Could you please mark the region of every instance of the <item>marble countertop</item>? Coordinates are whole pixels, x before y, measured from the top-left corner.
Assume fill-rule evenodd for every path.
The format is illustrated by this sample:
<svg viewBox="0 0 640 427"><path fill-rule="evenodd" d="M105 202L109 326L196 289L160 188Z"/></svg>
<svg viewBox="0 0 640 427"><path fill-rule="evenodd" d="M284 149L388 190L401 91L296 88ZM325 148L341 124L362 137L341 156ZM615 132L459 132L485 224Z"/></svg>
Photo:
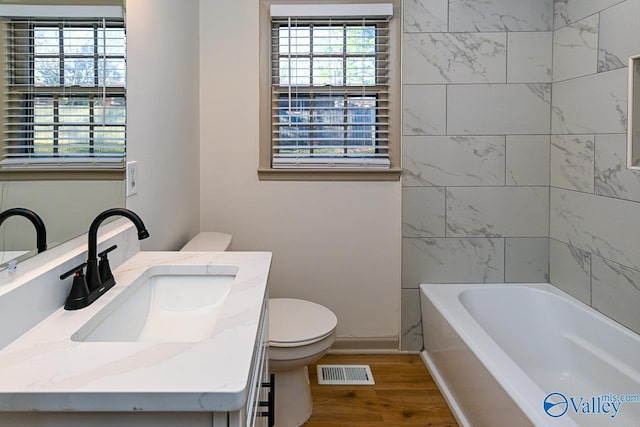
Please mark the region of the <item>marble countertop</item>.
<svg viewBox="0 0 640 427"><path fill-rule="evenodd" d="M241 409L247 399L252 358L256 342L263 304L266 294L271 254L264 252L139 252L115 271L116 286L87 308L74 311L59 310L0 351L0 411L232 411ZM236 278L222 308L211 337L203 341L187 343L163 342L76 342L71 340L72 335L150 267L156 265L229 265L238 267Z"/></svg>

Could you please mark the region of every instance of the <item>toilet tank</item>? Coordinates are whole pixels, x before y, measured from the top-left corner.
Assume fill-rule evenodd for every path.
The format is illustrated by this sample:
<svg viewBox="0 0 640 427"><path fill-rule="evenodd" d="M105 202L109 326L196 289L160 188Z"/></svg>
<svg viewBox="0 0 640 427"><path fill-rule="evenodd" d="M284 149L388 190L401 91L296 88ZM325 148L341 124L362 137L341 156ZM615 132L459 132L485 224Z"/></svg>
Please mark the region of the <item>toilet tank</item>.
<svg viewBox="0 0 640 427"><path fill-rule="evenodd" d="M232 235L226 233L216 232L202 232L198 234L185 245L181 249L181 251L224 251L231 249Z"/></svg>

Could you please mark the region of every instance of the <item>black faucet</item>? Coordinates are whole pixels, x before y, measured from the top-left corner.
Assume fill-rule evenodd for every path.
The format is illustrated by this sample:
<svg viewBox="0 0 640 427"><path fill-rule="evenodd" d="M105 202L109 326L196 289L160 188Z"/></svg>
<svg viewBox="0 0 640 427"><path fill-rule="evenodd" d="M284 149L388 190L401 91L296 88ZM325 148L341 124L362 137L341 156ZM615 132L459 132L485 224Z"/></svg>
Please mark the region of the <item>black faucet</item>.
<svg viewBox="0 0 640 427"><path fill-rule="evenodd" d="M74 268L60 276L62 280L74 274L74 279L70 293L65 304L65 309L70 310L84 308L96 300L109 289L116 284L108 262L107 254L116 248L115 245L98 254L97 249L97 232L99 227L104 220L113 216L122 216L132 221L137 228L139 241L148 238L149 234L143 222L139 216L130 210L122 208L111 208L99 214L91 223L88 234L88 257L87 262ZM86 265L86 277L82 272ZM100 262L98 265L98 257L100 257Z"/></svg>
<svg viewBox="0 0 640 427"><path fill-rule="evenodd" d="M44 223L40 216L33 211L25 208L12 208L0 213L0 225L8 218L12 216L21 216L27 218L34 226L36 231L37 247L37 253L44 252L47 248L46 239L46 228Z"/></svg>
<svg viewBox="0 0 640 427"><path fill-rule="evenodd" d="M109 285L113 286L113 284L107 283L103 284L99 273L99 269L97 257L97 232L99 227L104 220L113 216L122 216L127 218L136 226L138 233L138 239L141 240L148 238L149 234L143 222L139 216L130 210L123 208L111 208L99 214L93 221L90 226L88 234L88 241L87 278L87 285L90 292L95 290L104 285ZM116 248L114 247L100 254L102 262L108 262L105 254ZM102 276L111 275L110 271Z"/></svg>

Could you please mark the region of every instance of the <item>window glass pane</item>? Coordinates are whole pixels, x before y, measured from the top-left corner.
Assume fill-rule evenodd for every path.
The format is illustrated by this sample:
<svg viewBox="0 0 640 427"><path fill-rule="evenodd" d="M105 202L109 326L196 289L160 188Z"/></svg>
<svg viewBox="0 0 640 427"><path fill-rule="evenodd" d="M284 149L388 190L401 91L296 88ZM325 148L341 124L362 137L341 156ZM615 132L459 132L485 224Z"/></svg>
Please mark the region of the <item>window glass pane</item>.
<svg viewBox="0 0 640 427"><path fill-rule="evenodd" d="M94 63L93 58L66 58L64 64L64 82L65 86L95 86L94 73Z"/></svg>
<svg viewBox="0 0 640 427"><path fill-rule="evenodd" d="M35 86L60 86L60 62L58 58L34 58L34 82Z"/></svg>
<svg viewBox="0 0 640 427"><path fill-rule="evenodd" d="M89 98L78 98L74 97L72 98L60 98L58 107L59 111L59 123L63 124L82 123L89 123L90 119Z"/></svg>
<svg viewBox="0 0 640 427"><path fill-rule="evenodd" d="M53 141L54 137L53 126L34 126L34 145L33 149L34 153L39 154L49 154L53 153Z"/></svg>
<svg viewBox="0 0 640 427"><path fill-rule="evenodd" d="M94 106L94 122L98 124L126 124L126 107L124 97L107 97L106 102L102 99L96 99Z"/></svg>
<svg viewBox="0 0 640 427"><path fill-rule="evenodd" d="M304 85L310 85L310 62L309 58L293 58L290 60L286 58L280 58L279 63L279 84L282 86L289 85L293 86Z"/></svg>
<svg viewBox="0 0 640 427"><path fill-rule="evenodd" d="M125 147L124 143L125 139L125 126L99 126L94 128L94 153L125 154Z"/></svg>
<svg viewBox="0 0 640 427"><path fill-rule="evenodd" d="M316 97L313 103L313 114L314 132L312 137L315 146L323 146L326 148L314 149L314 153L318 154L341 153L343 152L342 148L331 148L326 146L342 146L344 135L344 99L341 97Z"/></svg>
<svg viewBox="0 0 640 427"><path fill-rule="evenodd" d="M54 129L53 125L54 121L54 102L52 97L36 97L34 100L34 131L33 135L34 139L33 144L33 152L37 154L53 154L54 134Z"/></svg>
<svg viewBox="0 0 640 427"><path fill-rule="evenodd" d="M36 27L34 30L34 51L35 55L59 55L59 30L57 29Z"/></svg>
<svg viewBox="0 0 640 427"><path fill-rule="evenodd" d="M376 32L374 26L366 26L350 27L352 26L346 28L347 46L347 54L376 54Z"/></svg>
<svg viewBox="0 0 640 427"><path fill-rule="evenodd" d="M298 154L307 152L308 140L310 136L310 102L309 98L293 98L290 103L287 95L281 96L278 104L279 108L278 113L279 137L281 140L276 142L277 145L292 145L292 150L280 150L280 153ZM296 148L301 145L304 148Z"/></svg>
<svg viewBox="0 0 640 427"><path fill-rule="evenodd" d="M117 56L125 56L125 50L126 50L124 29L110 28L105 29L98 29L97 33L98 51L98 55ZM106 53L104 48L106 44Z"/></svg>
<svg viewBox="0 0 640 427"><path fill-rule="evenodd" d="M54 105L53 98L47 97L35 97L34 100L34 124L50 124L54 123Z"/></svg>
<svg viewBox="0 0 640 427"><path fill-rule="evenodd" d="M125 61L126 47L125 32L123 28L100 28L101 22L89 23L71 22L59 23L51 21L33 28L32 39L26 37L30 22L15 19L10 21L15 24L16 31L10 34L17 37L6 42L20 47L18 54L9 64L12 68L8 70L10 101L16 103L14 120L7 138L13 146L7 153L27 157L39 156L43 157L75 155L81 157L94 154L112 154L121 158L125 154L126 120L126 104L124 91L125 83L126 65ZM95 88L103 84L109 86L106 99L96 97L100 92ZM47 90L28 91L28 86L43 87Z"/></svg>
<svg viewBox="0 0 640 427"><path fill-rule="evenodd" d="M310 51L310 31L309 27L279 27L279 54L308 54Z"/></svg>
<svg viewBox="0 0 640 427"><path fill-rule="evenodd" d="M343 86L343 58L313 58L313 85L316 86L330 85L335 86Z"/></svg>
<svg viewBox="0 0 640 427"><path fill-rule="evenodd" d="M346 69L347 73L347 80L346 78L347 85L371 86L375 85L375 74L376 62L375 57L367 57L365 58L347 58L347 65Z"/></svg>
<svg viewBox="0 0 640 427"><path fill-rule="evenodd" d="M343 53L343 31L342 27L337 28L327 27L314 27L313 32L313 50L314 54L333 53Z"/></svg>
<svg viewBox="0 0 640 427"><path fill-rule="evenodd" d="M388 163L388 115L385 108L382 115L378 110L381 95L386 106L387 81L388 35L387 23L383 19L335 18L317 17L300 20L306 27L289 28L281 19L272 25L272 84L278 99L273 121L272 144L278 152L272 152L272 168L307 167L322 167L325 162L333 167L386 167ZM379 162L369 163L359 158L380 158ZM305 160L305 158L319 158L318 162ZM353 162L345 160L353 157ZM286 86L293 86L289 91Z"/></svg>
<svg viewBox="0 0 640 427"><path fill-rule="evenodd" d="M344 98L341 96L324 96L318 96L314 98L312 103L313 115L313 124L324 123L344 123Z"/></svg>
<svg viewBox="0 0 640 427"><path fill-rule="evenodd" d="M98 59L99 86L104 84L110 87L125 87L125 59ZM103 83L103 77L105 68L106 70L106 82Z"/></svg>
<svg viewBox="0 0 640 427"><path fill-rule="evenodd" d="M81 153L89 153L89 126L60 126L58 130L58 154Z"/></svg>
<svg viewBox="0 0 640 427"><path fill-rule="evenodd" d="M93 29L81 28L64 28L63 33L64 55L89 55L93 56L94 52L94 33Z"/></svg>
<svg viewBox="0 0 640 427"><path fill-rule="evenodd" d="M376 120L376 99L373 97L350 97L348 100L348 137L350 140L347 144L355 146L347 151L350 153L371 153L375 152L375 148L376 126L373 124Z"/></svg>

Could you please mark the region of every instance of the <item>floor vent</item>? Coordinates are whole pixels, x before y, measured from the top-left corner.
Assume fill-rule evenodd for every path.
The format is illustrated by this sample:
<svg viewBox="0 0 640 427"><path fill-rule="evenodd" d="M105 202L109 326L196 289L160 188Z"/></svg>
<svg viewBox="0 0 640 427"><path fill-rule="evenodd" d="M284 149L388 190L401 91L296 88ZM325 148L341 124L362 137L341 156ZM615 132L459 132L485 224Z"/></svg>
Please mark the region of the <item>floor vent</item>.
<svg viewBox="0 0 640 427"><path fill-rule="evenodd" d="M317 365L318 385L371 385L375 384L371 370L368 365Z"/></svg>

